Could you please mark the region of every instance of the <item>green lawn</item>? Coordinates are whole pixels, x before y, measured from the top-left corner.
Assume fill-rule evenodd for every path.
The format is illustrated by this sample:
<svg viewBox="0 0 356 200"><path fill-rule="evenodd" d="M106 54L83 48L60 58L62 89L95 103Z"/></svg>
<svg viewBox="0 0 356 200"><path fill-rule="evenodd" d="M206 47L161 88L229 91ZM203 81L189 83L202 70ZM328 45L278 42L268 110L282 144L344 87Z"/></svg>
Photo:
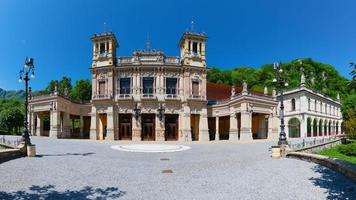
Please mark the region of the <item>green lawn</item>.
<svg viewBox="0 0 356 200"><path fill-rule="evenodd" d="M336 158L353 163L354 164L356 164L356 157L354 156L348 156L343 154L338 151L338 149L339 147L344 145L345 147L345 144L341 144L341 145L336 146L329 149L324 150L318 153L321 155L330 156L328 157Z"/></svg>

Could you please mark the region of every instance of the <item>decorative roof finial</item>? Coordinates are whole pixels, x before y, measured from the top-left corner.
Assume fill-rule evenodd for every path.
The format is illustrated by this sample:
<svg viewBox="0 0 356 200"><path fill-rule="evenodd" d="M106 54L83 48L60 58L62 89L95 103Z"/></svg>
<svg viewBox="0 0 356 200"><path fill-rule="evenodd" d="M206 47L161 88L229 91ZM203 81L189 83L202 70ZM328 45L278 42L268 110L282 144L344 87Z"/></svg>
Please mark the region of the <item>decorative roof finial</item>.
<svg viewBox="0 0 356 200"><path fill-rule="evenodd" d="M149 32L147 32L146 46L146 50L149 51L151 47L151 44L149 36Z"/></svg>
<svg viewBox="0 0 356 200"><path fill-rule="evenodd" d="M244 80L243 83L242 95L247 95L248 93L248 88L246 80Z"/></svg>
<svg viewBox="0 0 356 200"><path fill-rule="evenodd" d="M264 88L264 96L267 96L268 94L268 89L266 85Z"/></svg>
<svg viewBox="0 0 356 200"><path fill-rule="evenodd" d="M192 18L191 25L191 32L194 32L194 20Z"/></svg>
<svg viewBox="0 0 356 200"><path fill-rule="evenodd" d="M274 88L272 91L272 97L275 98L276 98L276 90Z"/></svg>
<svg viewBox="0 0 356 200"><path fill-rule="evenodd" d="M55 81L54 87L54 91L53 91L55 95L58 95L58 81Z"/></svg>
<svg viewBox="0 0 356 200"><path fill-rule="evenodd" d="M107 32L107 23L105 22L103 22L103 26L104 32Z"/></svg>
<svg viewBox="0 0 356 200"><path fill-rule="evenodd" d="M235 96L236 92L235 91L235 86L232 86L231 89L231 97Z"/></svg>
<svg viewBox="0 0 356 200"><path fill-rule="evenodd" d="M337 101L340 101L340 95L341 94L337 93L337 98L336 96Z"/></svg>
<svg viewBox="0 0 356 200"><path fill-rule="evenodd" d="M298 61L301 66L300 70L301 72L301 76L300 85L301 87L305 87L305 80L306 82L305 78L304 69L302 65L303 65L303 63L301 59L298 59Z"/></svg>
<svg viewBox="0 0 356 200"><path fill-rule="evenodd" d="M305 76L303 66L301 69L301 79L300 86L303 87L305 86Z"/></svg>

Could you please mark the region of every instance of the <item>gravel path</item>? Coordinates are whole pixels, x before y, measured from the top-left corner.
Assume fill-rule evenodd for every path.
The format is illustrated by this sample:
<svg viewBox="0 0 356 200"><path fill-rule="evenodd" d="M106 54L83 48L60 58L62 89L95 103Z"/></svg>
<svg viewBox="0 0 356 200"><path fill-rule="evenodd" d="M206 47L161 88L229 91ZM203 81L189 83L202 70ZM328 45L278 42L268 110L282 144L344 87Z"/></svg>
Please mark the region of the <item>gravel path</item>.
<svg viewBox="0 0 356 200"><path fill-rule="evenodd" d="M356 184L338 173L316 164L293 159L270 159L268 148L274 143L268 142L256 142L249 144L216 143L212 144L201 144L197 143L185 144L192 148L186 151L169 153L138 153L118 151L110 148L111 144L120 144L85 140L64 140L33 137L32 141L36 144L38 157L32 158L21 158L0 164L0 199L88 199L165 199L288 199L356 199Z"/></svg>

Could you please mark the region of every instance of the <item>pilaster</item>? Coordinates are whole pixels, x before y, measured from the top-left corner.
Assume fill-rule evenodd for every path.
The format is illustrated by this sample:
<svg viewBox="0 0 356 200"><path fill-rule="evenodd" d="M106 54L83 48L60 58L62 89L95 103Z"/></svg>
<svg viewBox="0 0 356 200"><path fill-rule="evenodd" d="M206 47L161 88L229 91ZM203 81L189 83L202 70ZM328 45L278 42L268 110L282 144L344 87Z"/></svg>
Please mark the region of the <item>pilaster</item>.
<svg viewBox="0 0 356 200"><path fill-rule="evenodd" d="M92 106L91 117L90 135L90 139L92 140L96 140L97 138L97 128L98 123L97 118L96 107L94 106Z"/></svg>
<svg viewBox="0 0 356 200"><path fill-rule="evenodd" d="M207 110L206 108L202 108L202 110L200 114L199 127L199 141L209 141L209 132L208 125Z"/></svg>
<svg viewBox="0 0 356 200"><path fill-rule="evenodd" d="M58 138L58 136L60 132L60 112L56 111L51 111L50 114L50 128L49 137Z"/></svg>
<svg viewBox="0 0 356 200"><path fill-rule="evenodd" d="M236 114L233 109L232 107L230 110L230 123L229 136L229 140L232 141L238 141L238 124Z"/></svg>

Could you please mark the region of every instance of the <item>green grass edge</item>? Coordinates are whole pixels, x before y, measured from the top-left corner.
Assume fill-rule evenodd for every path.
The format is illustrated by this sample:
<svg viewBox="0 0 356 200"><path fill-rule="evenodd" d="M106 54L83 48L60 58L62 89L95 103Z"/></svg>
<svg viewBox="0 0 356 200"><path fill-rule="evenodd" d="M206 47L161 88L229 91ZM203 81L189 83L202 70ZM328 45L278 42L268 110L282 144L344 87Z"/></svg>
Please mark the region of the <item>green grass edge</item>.
<svg viewBox="0 0 356 200"><path fill-rule="evenodd" d="M356 157L344 155L344 154L339 153L337 149L340 145L337 145L337 146L327 149L324 150L318 153L321 155L327 156L333 158L338 158L338 159L346 161L351 163L356 164ZM341 145L343 145L342 143Z"/></svg>

